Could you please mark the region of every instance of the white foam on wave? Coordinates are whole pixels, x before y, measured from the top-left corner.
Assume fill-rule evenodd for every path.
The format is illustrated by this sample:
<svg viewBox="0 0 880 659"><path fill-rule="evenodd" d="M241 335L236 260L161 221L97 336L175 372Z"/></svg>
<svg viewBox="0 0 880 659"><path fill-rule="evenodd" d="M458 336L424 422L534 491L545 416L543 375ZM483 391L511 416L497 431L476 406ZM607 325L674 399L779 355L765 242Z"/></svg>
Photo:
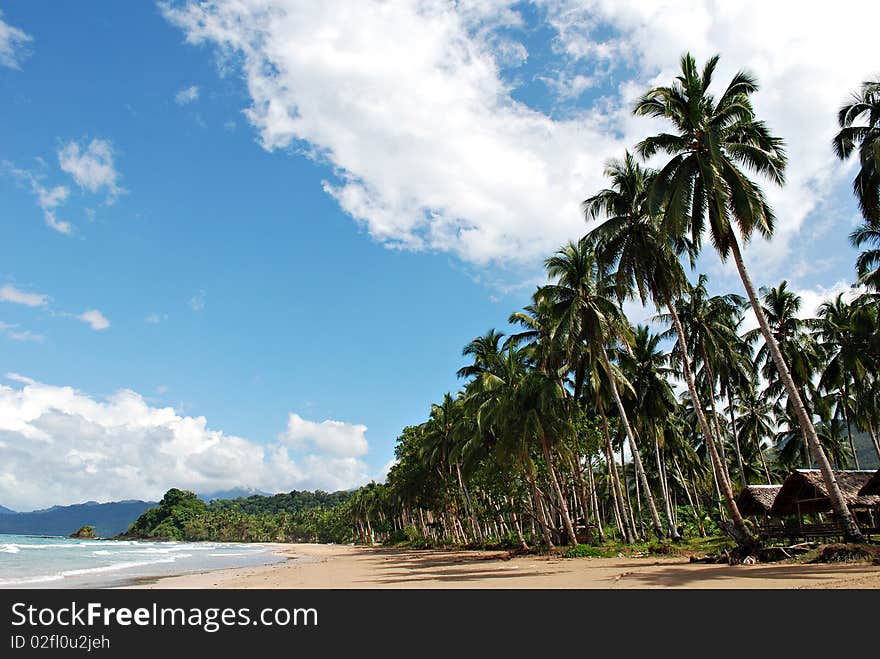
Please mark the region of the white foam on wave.
<svg viewBox="0 0 880 659"><path fill-rule="evenodd" d="M158 564L174 563L179 558L187 558L193 556L189 554L181 554L150 561L127 561L99 567L74 569L62 571L51 575L41 575L16 579L0 580L0 586L8 586L33 583L41 583L61 580L65 578L94 574L113 572L121 570L143 567Z"/></svg>
<svg viewBox="0 0 880 659"><path fill-rule="evenodd" d="M0 553L8 553L12 554L19 553L20 547L14 544L8 544L4 545L0 545Z"/></svg>

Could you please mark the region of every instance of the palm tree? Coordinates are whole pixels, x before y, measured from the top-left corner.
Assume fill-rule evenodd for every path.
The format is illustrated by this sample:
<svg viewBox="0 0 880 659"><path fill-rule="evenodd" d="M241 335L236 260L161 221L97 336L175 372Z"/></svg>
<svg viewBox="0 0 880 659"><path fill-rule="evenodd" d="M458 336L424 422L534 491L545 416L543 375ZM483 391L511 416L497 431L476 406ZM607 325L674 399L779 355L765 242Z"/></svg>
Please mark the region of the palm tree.
<svg viewBox="0 0 880 659"><path fill-rule="evenodd" d="M837 407L845 423L848 439L857 470L859 466L852 435L852 417L855 410L857 396L850 395L862 389L861 383L869 381L876 368L871 351L871 340L876 331L876 318L866 306L846 303L843 294L839 294L833 301L825 301L819 308L813 326L823 352L823 364L819 387L836 398Z"/></svg>
<svg viewBox="0 0 880 659"><path fill-rule="evenodd" d="M842 160L846 160L858 149L860 169L853 182L853 188L865 220L876 222L880 221L880 81L867 81L862 83L860 91L853 95L850 102L842 106L838 114L838 121L841 128L833 140L834 153ZM856 123L863 119L866 123Z"/></svg>
<svg viewBox="0 0 880 659"><path fill-rule="evenodd" d="M813 376L818 372L822 361L820 349L814 338L808 331L808 323L798 316L801 304L800 296L789 290L787 281L782 281L778 287L766 289L762 289L763 301L761 308L771 329L773 337L789 369L790 376L802 400L809 402L818 399ZM786 393L781 382L780 374L769 351L769 344L765 341L756 354L756 364L762 365L762 374L768 380L767 392L776 398L780 398ZM762 336L760 330L751 330L744 335L745 340L750 343L757 341ZM789 396L786 404L791 408L788 415L796 417ZM811 415L815 412L812 407L807 411Z"/></svg>
<svg viewBox="0 0 880 659"><path fill-rule="evenodd" d="M864 249L857 258L856 266L859 282L871 290L880 293L880 220L867 220L850 234L850 241L854 247L859 248L871 245L873 249Z"/></svg>
<svg viewBox="0 0 880 659"><path fill-rule="evenodd" d="M640 325L635 328L630 350L621 352L619 359L620 368L631 384L634 392L631 408L634 425L638 427L640 438L649 437L653 439L657 472L661 487L670 536L674 541L680 537L675 526L669 489L661 453L661 445L665 443L665 429L670 426L677 407L677 400L670 384L671 369L668 364L669 356L660 349L661 336L650 332L648 327Z"/></svg>
<svg viewBox="0 0 880 659"><path fill-rule="evenodd" d="M638 477L644 490L653 527L659 539L664 537L663 527L645 474L637 441L627 416L617 385L623 379L618 369L613 366L607 352L606 345L628 340L631 332L621 308L608 296L609 288L604 282L598 260L584 239L576 243L570 242L545 261L548 275L556 282L542 288L543 293L554 302L559 331L566 337L570 355L575 353L584 340L600 359L605 371L626 434Z"/></svg>
<svg viewBox="0 0 880 659"><path fill-rule="evenodd" d="M774 435L773 405L763 394L759 393L756 382L752 381L748 386L740 388L738 397L734 406L736 413L736 421L741 445L753 445L757 450L767 483L772 483L771 475L767 465L762 444L763 440L770 438Z"/></svg>
<svg viewBox="0 0 880 659"><path fill-rule="evenodd" d="M588 242L595 246L600 262L608 267L616 266L614 279L619 299L627 297L635 290L644 305L649 292L657 307L663 306L669 310L669 318L679 341L679 357L698 420L715 470L726 474L696 390L683 326L673 303L687 286L687 280L676 252L690 252L688 241L681 239L674 244L661 231L657 216L649 213L648 194L657 175L656 171L643 167L627 152L623 160L609 160L604 173L611 181L611 186L582 202L587 221L604 215L607 219L587 235ZM751 537L737 508L733 491L726 476L718 475L723 484L724 497L740 544L750 544Z"/></svg>
<svg viewBox="0 0 880 659"><path fill-rule="evenodd" d="M713 244L723 261L732 255L769 350L795 411L800 426L819 463L832 503L847 540L862 541L863 536L849 511L829 462L820 445L816 430L799 394L761 308L757 294L743 260L736 230L748 241L755 231L768 238L772 236L775 218L760 186L748 177L743 167L778 184L783 184L786 157L782 140L772 135L765 123L757 119L750 98L758 88L756 80L748 73L737 72L718 100L708 92L719 57L711 57L700 72L692 55L688 53L681 58L681 73L670 86L661 86L648 91L635 103L635 115L663 118L672 123L675 132L650 136L637 145L638 154L647 159L663 152L672 157L659 173L648 197L652 209L662 209L664 230L674 237L688 234L695 248L701 247L704 231L708 229Z"/></svg>

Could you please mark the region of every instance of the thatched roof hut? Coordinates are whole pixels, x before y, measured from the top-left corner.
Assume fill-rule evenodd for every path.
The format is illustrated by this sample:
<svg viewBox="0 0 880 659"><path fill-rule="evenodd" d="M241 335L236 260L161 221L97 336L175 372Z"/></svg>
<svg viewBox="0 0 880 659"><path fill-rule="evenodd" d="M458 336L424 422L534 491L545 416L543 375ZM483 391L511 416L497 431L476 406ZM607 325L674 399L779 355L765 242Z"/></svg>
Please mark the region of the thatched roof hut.
<svg viewBox="0 0 880 659"><path fill-rule="evenodd" d="M880 470L877 470L867 482L859 491L859 495L861 496L880 495Z"/></svg>
<svg viewBox="0 0 880 659"><path fill-rule="evenodd" d="M771 514L775 516L805 513L827 512L833 510L820 469L801 469L791 472L782 485L771 508ZM880 495L860 495L860 491L874 475L874 471L862 470L835 470L834 474L848 507L852 509L867 509L880 505Z"/></svg>
<svg viewBox="0 0 880 659"><path fill-rule="evenodd" d="M737 507L743 516L747 516L768 515L776 497L782 487L781 485L749 485L740 492L736 500Z"/></svg>

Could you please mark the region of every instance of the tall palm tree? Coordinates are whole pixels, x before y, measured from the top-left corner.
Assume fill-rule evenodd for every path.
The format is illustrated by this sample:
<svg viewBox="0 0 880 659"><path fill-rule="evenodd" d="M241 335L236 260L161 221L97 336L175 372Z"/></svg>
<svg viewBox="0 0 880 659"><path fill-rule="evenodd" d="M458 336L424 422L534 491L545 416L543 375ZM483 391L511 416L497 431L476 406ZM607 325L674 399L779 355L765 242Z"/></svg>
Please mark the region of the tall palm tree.
<svg viewBox="0 0 880 659"><path fill-rule="evenodd" d="M833 300L824 302L817 311L817 317L812 324L824 355L819 387L836 398L838 408L845 424L849 443L857 469L859 464L852 436L852 417L856 407L856 400L862 389L862 383L869 381L877 366L871 353L871 340L876 331L876 318L867 306L847 303L842 293Z"/></svg>
<svg viewBox="0 0 880 659"><path fill-rule="evenodd" d="M601 269L594 253L589 247L584 239L576 243L570 242L545 261L548 274L556 281L541 289L555 304L559 330L567 339L570 354L577 351L582 342L586 341L603 365L628 441L634 464L644 492L653 528L659 539L664 537L663 526L658 514L655 501L649 486L642 462L637 441L625 410L617 385L623 380L618 369L612 365L606 346L629 339L631 331L622 310L609 296L610 291L603 281Z"/></svg>
<svg viewBox="0 0 880 659"><path fill-rule="evenodd" d="M678 354L700 427L710 453L713 469L719 472L718 479L724 482L723 493L740 544L750 544L751 538L736 504L734 494L728 478L720 476L720 471L726 472L698 397L690 362L684 329L675 307L675 302L687 285L687 280L676 252L689 252L689 243L680 237L674 244L661 230L657 215L649 212L648 195L658 172L641 166L628 151L623 160L609 160L604 173L611 181L611 186L584 201L583 206L587 220L605 216L606 220L587 235L586 240L596 247L596 253L603 265L616 268L614 280L619 298L627 297L635 290L644 305L649 293L658 307L666 307L679 343Z"/></svg>
<svg viewBox="0 0 880 659"><path fill-rule="evenodd" d="M749 386L741 387L734 407L736 414L736 425L742 445L753 445L756 449L759 456L767 484L772 483L771 475L765 458L762 444L765 439L771 438L774 434L773 404L763 395L759 392L756 381L752 381Z"/></svg>
<svg viewBox="0 0 880 659"><path fill-rule="evenodd" d="M880 219L867 220L853 231L850 235L850 241L854 247L859 248L870 246L873 248L864 249L856 259L856 268L859 282L871 290L880 293Z"/></svg>
<svg viewBox="0 0 880 659"><path fill-rule="evenodd" d="M851 101L842 106L838 114L840 130L833 140L833 147L836 155L842 160L846 160L858 149L860 169L853 182L853 188L861 210L866 220L880 222L880 81L865 81L858 93L853 94Z"/></svg>
<svg viewBox="0 0 880 659"><path fill-rule="evenodd" d="M808 413L812 415L815 411L810 401L818 400L814 378L820 367L822 359L819 346L808 330L808 322L798 317L802 300L800 296L788 289L788 282L784 280L776 288L762 289L763 299L761 308L772 331L772 335L789 368L790 376L802 400L808 405ZM767 392L780 399L786 392L782 385L779 371L770 353L768 341L764 341L756 355L756 363L762 366L762 374L768 381ZM761 339L761 331L756 329L746 333L744 337L750 344ZM787 405L791 407L790 416L795 416L789 395Z"/></svg>
<svg viewBox="0 0 880 659"><path fill-rule="evenodd" d="M669 356L660 349L661 336L650 332L649 327L640 325L635 328L630 350L621 352L619 359L620 368L631 384L633 391L631 411L641 438L650 437L654 442L656 465L670 536L674 541L680 537L675 525L671 499L669 495L668 480L665 476L664 463L661 456L661 449L665 442L665 429L670 426L677 407L677 400L670 384L671 369L668 364Z"/></svg>
<svg viewBox="0 0 880 659"><path fill-rule="evenodd" d="M759 89L756 81L749 73L737 72L718 100L708 92L719 57L711 57L700 72L692 55L688 53L681 58L681 73L671 85L652 88L635 103L635 115L665 119L673 125L674 131L648 137L637 145L638 154L647 159L664 152L672 157L658 174L648 200L654 210L662 208L664 230L675 236L690 234L693 245L698 249L707 228L713 244L723 261L732 256L761 329L806 439L816 456L834 508L847 540L863 540L862 534L849 511L828 459L822 450L813 422L805 407L761 308L758 296L742 258L737 231L748 241L756 231L768 238L772 236L775 218L760 186L746 175L745 168L778 184L783 184L786 157L782 140L772 135L765 123L757 119L750 98Z"/></svg>

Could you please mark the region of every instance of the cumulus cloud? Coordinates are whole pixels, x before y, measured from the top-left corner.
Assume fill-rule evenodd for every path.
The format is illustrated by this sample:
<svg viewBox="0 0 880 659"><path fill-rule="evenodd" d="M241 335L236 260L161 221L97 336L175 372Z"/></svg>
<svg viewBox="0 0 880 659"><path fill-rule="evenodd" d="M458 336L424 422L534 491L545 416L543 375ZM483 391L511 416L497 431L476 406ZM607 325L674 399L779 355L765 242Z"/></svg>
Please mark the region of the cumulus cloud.
<svg viewBox="0 0 880 659"><path fill-rule="evenodd" d="M210 428L205 417L182 416L169 407L151 407L139 393L125 389L101 400L70 387L46 385L16 374L13 380L17 386L0 385L0 503L18 510L57 504L69 504L89 500L107 501L129 498L156 500L171 486L203 492L246 486L269 492L322 488L328 490L351 488L370 480L368 466L352 455L325 454L317 450L294 455L291 447L278 443L265 445Z"/></svg>
<svg viewBox="0 0 880 659"><path fill-rule="evenodd" d="M91 329L98 331L106 329L110 326L109 320L104 316L102 312L96 309L90 309L76 316L78 319L90 325Z"/></svg>
<svg viewBox="0 0 880 659"><path fill-rule="evenodd" d="M44 307L48 304L49 296L44 294L24 292L9 283L0 287L0 301L15 303L31 307Z"/></svg>
<svg viewBox="0 0 880 659"><path fill-rule="evenodd" d="M20 69L20 63L28 54L28 44L32 41L32 37L20 29L9 24L2 20L3 13L0 10L0 65L12 69Z"/></svg>
<svg viewBox="0 0 880 659"><path fill-rule="evenodd" d="M175 102L179 105L186 105L198 100L200 92L199 86L193 84L192 86L182 89L175 94Z"/></svg>
<svg viewBox="0 0 880 659"><path fill-rule="evenodd" d="M721 82L742 66L757 72L763 88L755 99L760 115L788 141L791 164L786 188L768 191L780 217L772 249L758 240L749 249L757 269L770 270L783 260L805 220L834 185L842 185L843 175L829 148L836 108L869 72L861 66L874 66L875 20L850 20L863 11L854 3L788 5L746 0L669 0L647 3L634 0L535 1L537 20L555 32L556 58L543 77L563 97L576 97L593 85L611 88L570 118L556 119L513 99L513 85L502 76L513 52L521 62L529 54L497 28L520 25L519 3L502 1L455 3L345 3L340 0L308 5L291 0L220 0L210 3L182 2L162 4L165 16L194 44L214 44L224 61L223 67L240 64L251 101L245 113L265 149L293 148L333 167L334 177L323 188L377 240L395 248L446 250L473 264L537 262L560 243L585 231L577 203L602 185L602 164L652 131L651 121L630 117L631 99L650 85L672 80L680 54L688 49L702 60L717 51L724 55L716 78Z"/></svg>
<svg viewBox="0 0 880 659"><path fill-rule="evenodd" d="M102 190L106 190L111 201L123 191L117 183L120 176L114 165L114 151L112 145L108 140L98 139L92 139L88 145L83 147L75 141L71 141L64 145L58 152L58 159L60 168L71 176L80 187L93 193L97 193Z"/></svg>
<svg viewBox="0 0 880 659"><path fill-rule="evenodd" d="M288 423L287 430L279 436L279 440L297 449L312 449L344 458L358 457L365 454L369 448L365 435L367 429L366 425L354 424L330 420L319 422L305 420L297 414L290 413Z"/></svg>

